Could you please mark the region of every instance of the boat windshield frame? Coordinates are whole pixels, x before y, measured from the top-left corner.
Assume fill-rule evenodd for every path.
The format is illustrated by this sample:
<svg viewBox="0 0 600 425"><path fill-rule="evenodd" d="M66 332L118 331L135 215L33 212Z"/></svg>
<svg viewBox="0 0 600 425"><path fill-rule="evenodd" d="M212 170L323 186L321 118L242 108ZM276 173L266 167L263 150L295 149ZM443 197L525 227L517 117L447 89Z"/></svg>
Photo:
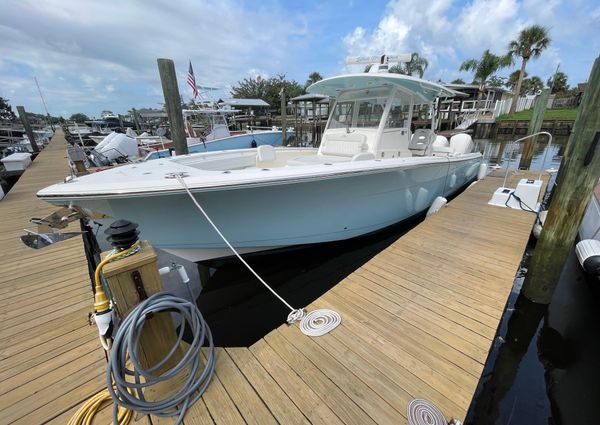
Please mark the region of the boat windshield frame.
<svg viewBox="0 0 600 425"><path fill-rule="evenodd" d="M407 122L410 123L412 116L412 110L414 106L414 94L408 91L401 90L397 87L383 86L373 88L344 91L336 98L331 110L325 129L325 131L346 128L347 131L374 130L381 131L387 124L389 112L393 103L408 107L408 113ZM348 105L344 114L341 113L336 115L338 108L341 104ZM375 105L379 107L380 111L376 119L371 116ZM349 123L346 118L340 121L342 115L347 116L351 114L351 119ZM371 107L370 113L365 118L365 108L367 108Z"/></svg>

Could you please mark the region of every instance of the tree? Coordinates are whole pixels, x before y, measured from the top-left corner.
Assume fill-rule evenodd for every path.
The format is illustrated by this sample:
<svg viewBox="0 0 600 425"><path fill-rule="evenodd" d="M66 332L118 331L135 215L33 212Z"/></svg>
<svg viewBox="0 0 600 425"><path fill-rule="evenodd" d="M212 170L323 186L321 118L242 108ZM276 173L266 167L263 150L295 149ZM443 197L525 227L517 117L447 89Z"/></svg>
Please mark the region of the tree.
<svg viewBox="0 0 600 425"><path fill-rule="evenodd" d="M387 72L414 76L415 74L422 78L424 73L428 66L428 61L425 59L419 56L419 54L415 52L416 53L412 53L410 62L395 65L389 68ZM364 72L369 72L366 68Z"/></svg>
<svg viewBox="0 0 600 425"><path fill-rule="evenodd" d="M406 63L404 66L407 74L412 76L416 74L421 78L422 78L428 66L428 61L424 58L420 57L420 56L417 52L412 53L410 62Z"/></svg>
<svg viewBox="0 0 600 425"><path fill-rule="evenodd" d="M282 88L288 99L304 94L306 89L294 80L288 80L285 78L285 74L278 74L277 76L269 79L267 83L266 93L264 99L271 107L271 109L276 109L277 113L281 113L281 108L280 103L281 95L280 95Z"/></svg>
<svg viewBox="0 0 600 425"><path fill-rule="evenodd" d="M505 83L505 87L509 88L514 94L519 77L520 72L521 71L517 70L510 73L507 80ZM529 76L528 75L525 71L524 76L525 77Z"/></svg>
<svg viewBox="0 0 600 425"><path fill-rule="evenodd" d="M261 99L269 103L271 109L280 112L280 92L282 87L288 98L295 97L305 93L304 87L295 81L286 79L284 74L278 74L277 76L267 79L265 79L259 76L255 78L246 78L239 82L231 89L231 93L234 98L253 98Z"/></svg>
<svg viewBox="0 0 600 425"><path fill-rule="evenodd" d="M311 85L323 79L323 78L320 73L315 71L310 73L306 82L304 86L306 88L305 89L309 87Z"/></svg>
<svg viewBox="0 0 600 425"><path fill-rule="evenodd" d="M545 86L541 78L537 76L532 76L532 77L524 79L522 84L521 89L520 95L535 94Z"/></svg>
<svg viewBox="0 0 600 425"><path fill-rule="evenodd" d="M533 25L523 29L519 34L518 38L510 42L508 48L508 55L512 58L521 57L521 65L517 82L514 92L513 99L509 113L514 113L517 105L517 101L520 94L521 86L524 78L527 62L532 58L538 58L541 54L549 45L551 41L547 28L539 25Z"/></svg>
<svg viewBox="0 0 600 425"><path fill-rule="evenodd" d="M0 97L0 120L5 121L11 121L16 120L16 116L12 109L11 105L9 104L9 100L4 98Z"/></svg>
<svg viewBox="0 0 600 425"><path fill-rule="evenodd" d="M561 92L565 92L569 90L568 79L567 75L560 71L554 75L547 80L547 86L552 89L551 92L553 94Z"/></svg>
<svg viewBox="0 0 600 425"><path fill-rule="evenodd" d="M495 75L492 75L488 80L488 81L487 85L491 87L502 87L505 83L506 78Z"/></svg>
<svg viewBox="0 0 600 425"><path fill-rule="evenodd" d="M459 78L458 78L454 80L450 83L453 84L465 84L465 81L463 79Z"/></svg>
<svg viewBox="0 0 600 425"><path fill-rule="evenodd" d="M231 91L231 95L235 98L258 99L264 99L266 95L268 80L261 77L260 75L255 78L245 78L237 83L237 86L232 87Z"/></svg>
<svg viewBox="0 0 600 425"><path fill-rule="evenodd" d="M479 83L479 93L478 98L481 99L484 93L487 79L497 71L502 68L512 65L512 58L508 56L499 56L492 53L487 49L484 52L479 60L474 59L470 59L463 62L460 67L460 71L474 71L474 77L473 81Z"/></svg>
<svg viewBox="0 0 600 425"><path fill-rule="evenodd" d="M72 115L71 114L70 120L79 123L83 123L88 120L89 120L88 116L82 113L76 113Z"/></svg>

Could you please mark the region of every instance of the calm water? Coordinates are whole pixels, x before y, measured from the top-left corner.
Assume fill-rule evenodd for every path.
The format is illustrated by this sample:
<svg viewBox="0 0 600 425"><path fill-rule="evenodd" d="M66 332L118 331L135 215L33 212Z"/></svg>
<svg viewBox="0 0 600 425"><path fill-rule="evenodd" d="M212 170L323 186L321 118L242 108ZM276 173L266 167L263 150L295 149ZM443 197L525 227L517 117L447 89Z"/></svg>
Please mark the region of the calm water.
<svg viewBox="0 0 600 425"><path fill-rule="evenodd" d="M485 139L475 140L476 149L483 153L485 161L490 165L498 164L505 168L509 163L510 169L517 169L520 161L521 156L524 146L524 141L515 145L511 144L513 138L502 137L493 140ZM552 167L557 168L560 164L568 139L566 136L557 136L553 137L551 146L547 148L547 138L544 136L540 136L536 145L530 170L545 170ZM498 157L502 151L502 158Z"/></svg>

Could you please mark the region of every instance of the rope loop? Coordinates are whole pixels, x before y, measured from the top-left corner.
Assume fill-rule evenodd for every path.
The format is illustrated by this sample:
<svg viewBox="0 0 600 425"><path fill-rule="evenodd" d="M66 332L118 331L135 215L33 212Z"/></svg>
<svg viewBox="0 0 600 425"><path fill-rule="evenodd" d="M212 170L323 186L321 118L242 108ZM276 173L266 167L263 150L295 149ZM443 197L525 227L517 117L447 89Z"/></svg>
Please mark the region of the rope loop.
<svg viewBox="0 0 600 425"><path fill-rule="evenodd" d="M306 336L321 336L335 329L341 322L341 316L335 311L327 309L318 309L320 310L315 310L305 315L302 319L300 325L300 329Z"/></svg>
<svg viewBox="0 0 600 425"><path fill-rule="evenodd" d="M407 409L408 425L447 425L448 423L441 412L434 404L429 401L421 399L414 399L409 402Z"/></svg>
<svg viewBox="0 0 600 425"><path fill-rule="evenodd" d="M288 314L287 319L287 323L290 325L298 321L302 320L306 313L304 309L294 309Z"/></svg>

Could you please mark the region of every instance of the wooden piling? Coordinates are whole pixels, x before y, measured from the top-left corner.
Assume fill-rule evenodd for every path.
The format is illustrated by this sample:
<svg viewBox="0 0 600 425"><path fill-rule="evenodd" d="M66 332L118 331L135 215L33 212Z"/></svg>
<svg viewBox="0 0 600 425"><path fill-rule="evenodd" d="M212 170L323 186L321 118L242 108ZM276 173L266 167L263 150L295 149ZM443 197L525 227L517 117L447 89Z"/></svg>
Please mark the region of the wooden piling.
<svg viewBox="0 0 600 425"><path fill-rule="evenodd" d="M600 175L600 114L600 57L595 61L583 99L578 111L573 131L568 143L557 180L556 186L542 233L538 242L521 292L532 301L546 304L550 303L567 257L573 246L580 224Z"/></svg>
<svg viewBox="0 0 600 425"><path fill-rule="evenodd" d="M550 89L543 89L541 94L536 98L532 115L526 135L530 135L541 131L542 124L548 101L550 94ZM537 141L537 137L534 137L527 140L524 147L519 166L522 169L529 169Z"/></svg>
<svg viewBox="0 0 600 425"><path fill-rule="evenodd" d="M135 108L132 108L132 115L136 131L141 131L141 127L139 121L138 115L137 112Z"/></svg>
<svg viewBox="0 0 600 425"><path fill-rule="evenodd" d="M123 128L124 128L122 116L121 114L118 114L118 118L120 127Z"/></svg>
<svg viewBox="0 0 600 425"><path fill-rule="evenodd" d="M282 146L288 145L287 144L287 132L286 128L287 112L286 98L284 89L282 88L280 92L281 100L281 120L282 142Z"/></svg>
<svg viewBox="0 0 600 425"><path fill-rule="evenodd" d="M150 244L146 241L142 241L141 250L134 255L111 262L104 266L103 273L112 298L116 306L116 313L121 319L128 315L140 302L164 289L158 270L156 253ZM159 312L147 317L140 338L138 355L141 366L145 369L152 368L168 355L173 346L177 344L177 334L170 312ZM144 391L144 396L149 400L163 399L167 394L171 394L183 381L184 375L177 375L173 378L160 382ZM164 373L176 365L182 358L182 350L179 346L172 356L154 372L156 376Z"/></svg>
<svg viewBox="0 0 600 425"><path fill-rule="evenodd" d="M165 107L167 111L170 127L172 140L175 146L175 151L177 155L183 155L188 154L188 150L184 123L181 105L181 98L179 92L175 70L174 63L171 59L158 58L157 61L165 102Z"/></svg>
<svg viewBox="0 0 600 425"><path fill-rule="evenodd" d="M26 131L33 152L39 152L39 148L36 141L35 137L30 124L25 110L23 106L17 106L17 110L21 121Z"/></svg>

